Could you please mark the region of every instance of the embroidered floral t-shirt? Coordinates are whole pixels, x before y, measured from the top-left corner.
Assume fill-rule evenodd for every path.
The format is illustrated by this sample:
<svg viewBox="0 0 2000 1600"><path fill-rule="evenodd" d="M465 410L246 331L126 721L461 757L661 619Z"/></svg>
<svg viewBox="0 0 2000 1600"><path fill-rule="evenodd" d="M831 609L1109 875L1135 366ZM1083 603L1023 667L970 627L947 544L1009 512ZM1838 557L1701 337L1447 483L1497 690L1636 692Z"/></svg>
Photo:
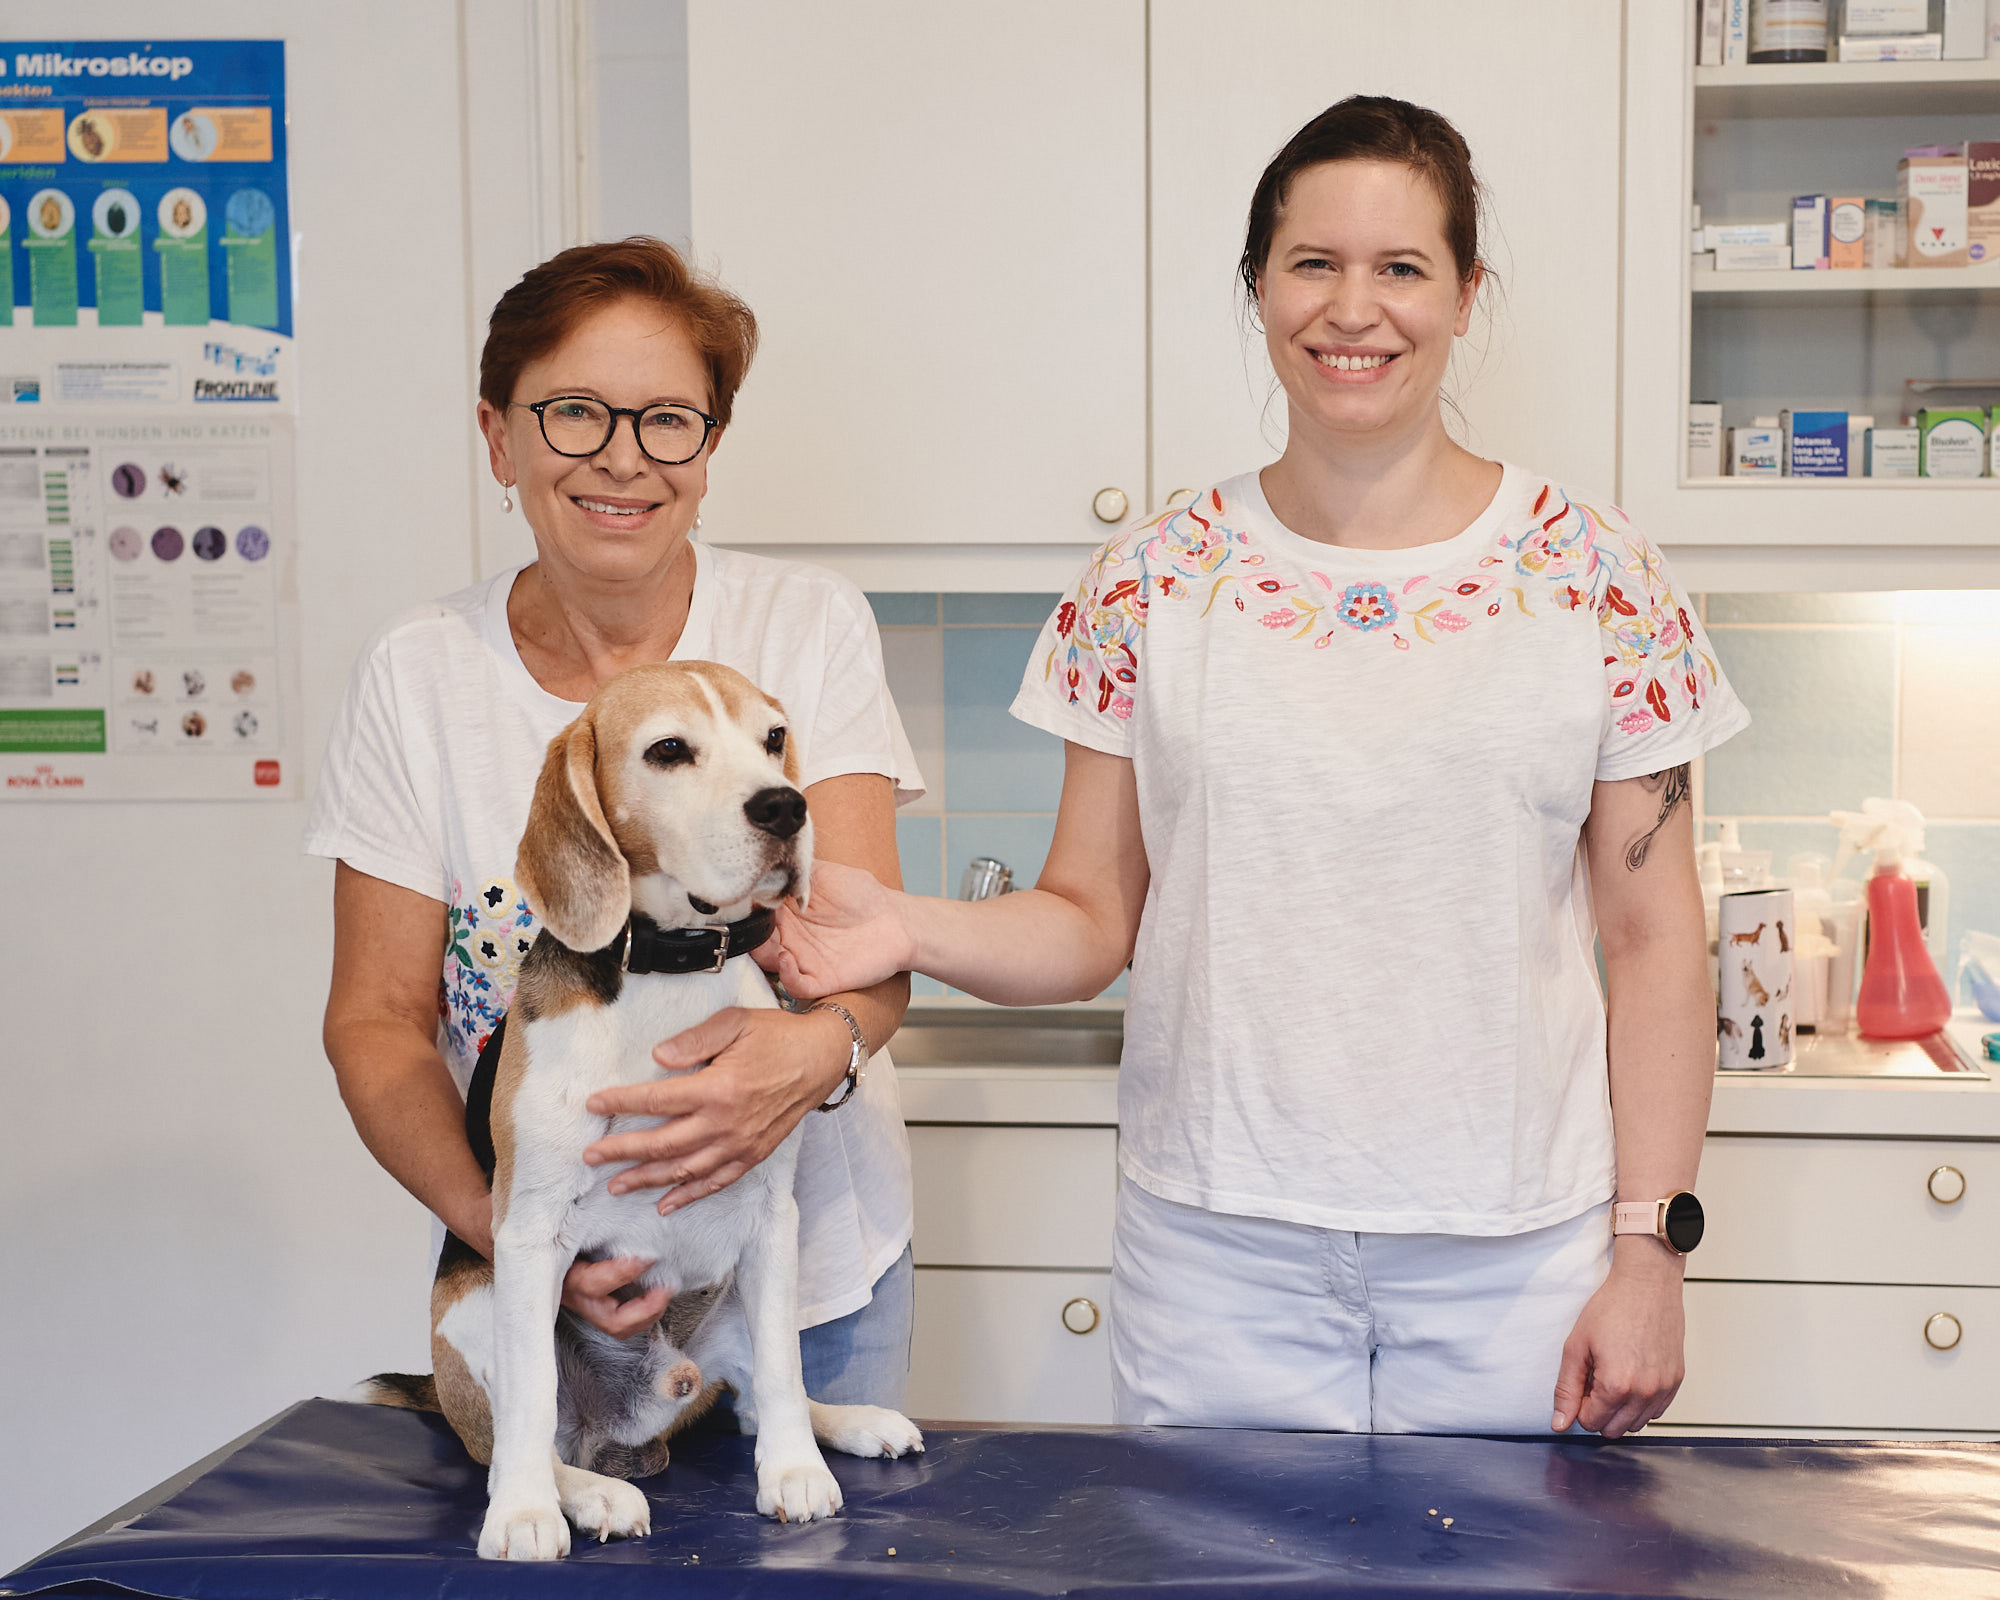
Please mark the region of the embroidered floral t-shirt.
<svg viewBox="0 0 2000 1600"><path fill-rule="evenodd" d="M1133 760L1151 881L1133 966L1120 1080L1120 1164L1128 1178L1161 1197L1214 1210L1350 1230L1505 1235L1553 1224L1603 1202L1615 1191L1603 1014L1579 838L1596 782L1650 774L1692 760L1749 721L1657 551L1614 510L1509 465L1487 511L1451 540L1390 552L1331 546L1292 533L1272 515L1253 472L1106 543L1043 630L1012 712L1060 737Z"/></svg>
<svg viewBox="0 0 2000 1600"><path fill-rule="evenodd" d="M547 693L526 669L513 642L505 607L517 572L511 571L397 618L364 649L337 717L307 823L305 849L445 903L446 935L439 985L439 1046L462 1093L481 1049L510 1002L518 969L539 928L513 880L515 858L547 744L583 707ZM906 800L924 787L885 681L875 620L858 589L822 569L696 544L697 572L688 618L673 658L724 662L747 676L785 705L806 786L846 773L886 774ZM836 1116L808 1116L795 1188L800 1210L800 1325L814 1326L867 1305L875 1279L899 1257L913 1227L910 1161L893 1064L882 1051L872 1060L857 1098Z"/></svg>

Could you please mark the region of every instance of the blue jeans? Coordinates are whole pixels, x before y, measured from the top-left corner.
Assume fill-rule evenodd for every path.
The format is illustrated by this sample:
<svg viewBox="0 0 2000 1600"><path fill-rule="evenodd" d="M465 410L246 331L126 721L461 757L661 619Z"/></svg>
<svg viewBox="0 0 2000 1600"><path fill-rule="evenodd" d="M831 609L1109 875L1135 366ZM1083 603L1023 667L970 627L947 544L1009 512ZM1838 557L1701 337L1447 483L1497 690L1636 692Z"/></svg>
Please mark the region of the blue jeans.
<svg viewBox="0 0 2000 1600"><path fill-rule="evenodd" d="M870 1303L845 1316L801 1331L800 1337L805 1386L809 1397L826 1404L866 1404L902 1411L910 1368L913 1327L914 1275L912 1252L907 1245L899 1258L875 1282Z"/></svg>

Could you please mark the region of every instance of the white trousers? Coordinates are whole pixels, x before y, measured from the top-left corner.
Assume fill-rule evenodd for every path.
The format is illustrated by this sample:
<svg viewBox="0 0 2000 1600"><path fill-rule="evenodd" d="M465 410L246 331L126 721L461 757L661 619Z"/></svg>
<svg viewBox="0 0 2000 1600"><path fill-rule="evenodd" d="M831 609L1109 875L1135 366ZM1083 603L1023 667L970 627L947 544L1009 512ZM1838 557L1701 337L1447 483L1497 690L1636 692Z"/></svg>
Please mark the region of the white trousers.
<svg viewBox="0 0 2000 1600"><path fill-rule="evenodd" d="M1547 1433L1562 1347L1586 1302L1608 1274L1611 1252L1610 1202L1566 1222L1510 1237L1358 1233L1207 1211L1167 1200L1120 1179L1109 1324L1116 1420L1123 1424L1214 1426L1341 1432Z"/></svg>

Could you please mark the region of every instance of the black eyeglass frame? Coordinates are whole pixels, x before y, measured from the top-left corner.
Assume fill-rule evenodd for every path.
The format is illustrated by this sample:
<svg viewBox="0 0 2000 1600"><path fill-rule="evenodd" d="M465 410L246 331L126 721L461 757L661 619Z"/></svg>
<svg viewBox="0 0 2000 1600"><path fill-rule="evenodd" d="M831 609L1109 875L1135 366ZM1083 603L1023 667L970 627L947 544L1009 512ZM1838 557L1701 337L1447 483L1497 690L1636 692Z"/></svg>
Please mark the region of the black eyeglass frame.
<svg viewBox="0 0 2000 1600"><path fill-rule="evenodd" d="M634 440L643 455L661 466L683 465L699 457L720 424L715 417L695 407L681 403L663 403L641 408L623 408L610 406L596 396L565 394L550 397L537 402L512 402L508 404L534 412L544 441L552 451L567 458L586 459L600 453L612 443L620 417L631 417ZM579 400L603 407L609 414L606 433L598 445L589 451L573 452L558 447L547 433L545 412L547 407L565 400ZM640 419L650 411L667 409L691 412L703 420L704 430L696 449L687 456L671 461L656 456L644 445L639 426Z"/></svg>

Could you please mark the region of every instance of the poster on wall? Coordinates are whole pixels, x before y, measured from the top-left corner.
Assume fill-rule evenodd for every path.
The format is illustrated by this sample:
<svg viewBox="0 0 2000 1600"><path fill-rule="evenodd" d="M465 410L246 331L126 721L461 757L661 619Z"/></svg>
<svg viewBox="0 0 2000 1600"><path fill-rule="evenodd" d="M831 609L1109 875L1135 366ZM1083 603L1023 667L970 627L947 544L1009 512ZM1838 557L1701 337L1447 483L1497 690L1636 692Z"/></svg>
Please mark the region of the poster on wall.
<svg viewBox="0 0 2000 1600"><path fill-rule="evenodd" d="M297 798L297 677L292 260L282 42L154 40L8 43L0 47L0 284L10 316L0 319L0 793L15 799Z"/></svg>

